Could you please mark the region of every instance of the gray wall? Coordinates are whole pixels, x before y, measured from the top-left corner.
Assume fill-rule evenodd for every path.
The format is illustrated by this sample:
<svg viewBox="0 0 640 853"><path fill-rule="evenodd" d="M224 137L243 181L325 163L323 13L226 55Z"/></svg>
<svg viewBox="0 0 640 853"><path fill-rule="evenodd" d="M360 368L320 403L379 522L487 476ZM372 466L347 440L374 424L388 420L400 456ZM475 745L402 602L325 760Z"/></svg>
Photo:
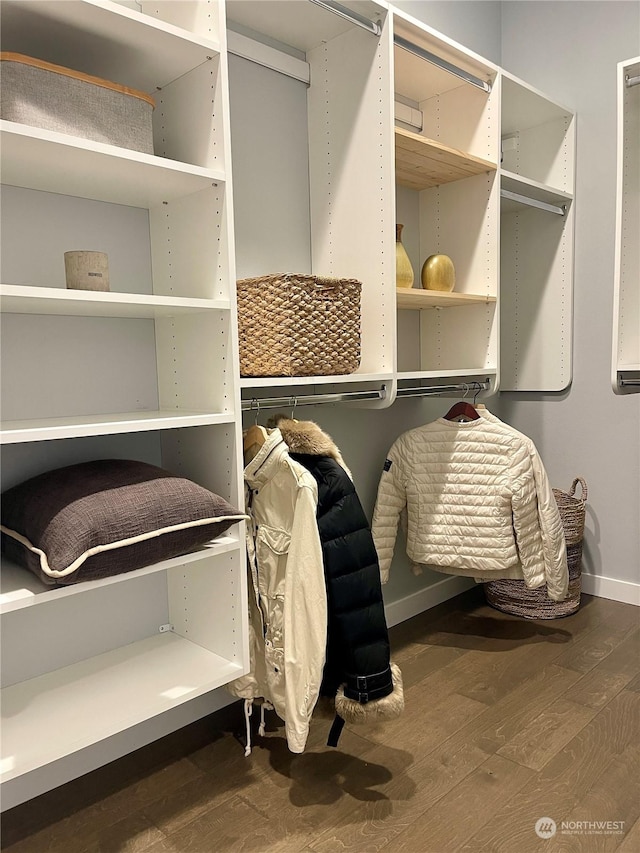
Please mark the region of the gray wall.
<svg viewBox="0 0 640 853"><path fill-rule="evenodd" d="M614 394L610 385L616 177L616 63L640 55L640 5L636 2L506 2L502 4L502 67L578 111L577 156L574 324L574 371L572 388L557 397L536 395L501 394L500 407L503 418L535 439L554 484L566 489L577 474L586 478L589 489L584 569L596 575L638 583L640 579L640 394L621 396Z"/></svg>

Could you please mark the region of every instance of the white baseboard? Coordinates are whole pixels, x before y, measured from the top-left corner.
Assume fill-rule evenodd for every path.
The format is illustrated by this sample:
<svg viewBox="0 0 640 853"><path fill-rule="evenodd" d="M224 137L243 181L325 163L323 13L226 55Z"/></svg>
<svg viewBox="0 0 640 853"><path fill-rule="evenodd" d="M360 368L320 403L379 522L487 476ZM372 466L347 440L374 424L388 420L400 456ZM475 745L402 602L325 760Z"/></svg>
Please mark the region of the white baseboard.
<svg viewBox="0 0 640 853"><path fill-rule="evenodd" d="M593 575L583 572L581 576L582 584L582 591L587 594L636 605L640 607L640 583L629 582L607 577Z"/></svg>
<svg viewBox="0 0 640 853"><path fill-rule="evenodd" d="M457 595L477 585L475 581L465 577L451 576L435 583L396 601L388 603L385 607L386 622L389 627L396 625Z"/></svg>

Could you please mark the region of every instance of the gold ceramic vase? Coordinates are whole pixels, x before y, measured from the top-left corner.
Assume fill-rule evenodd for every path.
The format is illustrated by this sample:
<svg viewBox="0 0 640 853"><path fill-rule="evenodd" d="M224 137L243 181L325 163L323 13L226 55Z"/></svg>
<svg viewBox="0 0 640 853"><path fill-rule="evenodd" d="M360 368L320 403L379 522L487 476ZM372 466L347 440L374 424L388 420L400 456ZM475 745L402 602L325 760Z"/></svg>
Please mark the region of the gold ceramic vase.
<svg viewBox="0 0 640 853"><path fill-rule="evenodd" d="M455 285L455 270L452 260L446 255L440 254L436 254L428 257L423 265L421 273L421 281L423 289L450 292L453 290Z"/></svg>
<svg viewBox="0 0 640 853"><path fill-rule="evenodd" d="M396 224L396 287L401 288L412 288L414 281L414 273L406 251L401 240L402 224Z"/></svg>

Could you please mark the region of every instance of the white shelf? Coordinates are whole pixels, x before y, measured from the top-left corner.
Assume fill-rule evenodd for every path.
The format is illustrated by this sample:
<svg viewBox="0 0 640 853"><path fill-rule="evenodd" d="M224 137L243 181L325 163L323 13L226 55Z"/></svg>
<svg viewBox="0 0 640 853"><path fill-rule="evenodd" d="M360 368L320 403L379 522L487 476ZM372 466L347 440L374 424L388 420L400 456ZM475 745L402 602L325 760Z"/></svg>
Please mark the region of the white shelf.
<svg viewBox="0 0 640 853"><path fill-rule="evenodd" d="M439 379L444 379L448 378L463 381L465 377L492 378L496 376L496 367L491 368L478 368L451 370L430 370L408 371L398 373L398 383L406 380Z"/></svg>
<svg viewBox="0 0 640 853"><path fill-rule="evenodd" d="M234 414L229 412L221 413L191 412L176 410L159 410L111 414L107 414L4 422L1 426L0 444L8 444L91 436L173 429L206 425L234 423Z"/></svg>
<svg viewBox="0 0 640 853"><path fill-rule="evenodd" d="M308 3L292 3L288 0L264 3L264 0L226 0L227 17L229 21L262 33L278 41L304 52L312 49L328 41L353 28L354 24L330 12ZM372 0L353 0L349 4L350 8L371 21L376 21L383 16L383 8Z"/></svg>
<svg viewBox="0 0 640 853"><path fill-rule="evenodd" d="M2 182L10 185L144 208L149 208L190 194L224 181L224 171L207 169L111 145L17 123L0 120L0 150L2 157Z"/></svg>
<svg viewBox="0 0 640 853"><path fill-rule="evenodd" d="M500 177L501 181L501 188L511 192L520 194L541 202L561 207L570 204L574 198L572 194L545 184L502 169ZM503 200L501 204L501 212L510 212L513 205L520 207L517 202L510 202Z"/></svg>
<svg viewBox="0 0 640 853"><path fill-rule="evenodd" d="M101 292L70 290L55 288L0 284L0 310L8 313L80 316L142 318L173 317L177 314L197 313L214 310L230 310L230 300L157 296L129 293Z"/></svg>
<svg viewBox="0 0 640 853"><path fill-rule="evenodd" d="M285 388L295 386L375 382L385 382L393 379L394 373L372 373L370 374L352 374L331 376L273 377L240 378L240 388Z"/></svg>
<svg viewBox="0 0 640 853"><path fill-rule="evenodd" d="M227 683L242 672L242 667L168 631L6 688L2 690L3 724L2 782L6 781L61 759Z"/></svg>
<svg viewBox="0 0 640 853"><path fill-rule="evenodd" d="M193 33L109 1L89 0L74 3L67 0L31 0L27 3L2 0L3 43L15 51L25 53L38 50L44 43L49 55L41 58L124 84L151 94L219 53L219 44L214 40L197 36ZM84 38L78 38L78 30L84 34Z"/></svg>
<svg viewBox="0 0 640 853"><path fill-rule="evenodd" d="M240 547L240 541L236 534L226 534L213 541L189 553L126 573L101 579L77 583L65 586L52 587L44 584L29 570L4 559L2 560L0 578L0 615L33 606L46 604L70 596L80 594L102 587L132 580L143 575L166 571L172 568L233 551Z"/></svg>
<svg viewBox="0 0 640 853"><path fill-rule="evenodd" d="M551 100L544 94L535 88L514 77L507 72L502 71L502 118L501 131L503 136L573 116L573 111Z"/></svg>

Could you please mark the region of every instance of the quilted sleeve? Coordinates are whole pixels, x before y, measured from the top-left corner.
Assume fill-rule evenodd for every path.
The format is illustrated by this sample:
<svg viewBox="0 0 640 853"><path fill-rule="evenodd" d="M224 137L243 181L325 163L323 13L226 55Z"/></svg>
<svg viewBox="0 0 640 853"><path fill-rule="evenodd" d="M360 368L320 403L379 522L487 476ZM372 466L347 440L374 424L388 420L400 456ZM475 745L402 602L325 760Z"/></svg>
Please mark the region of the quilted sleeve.
<svg viewBox="0 0 640 853"><path fill-rule="evenodd" d="M524 579L529 588L536 588L543 585L545 581L544 557L541 539L537 496L533 468L528 450L524 444L519 444L514 451L511 467L512 487L512 513L514 532Z"/></svg>
<svg viewBox="0 0 640 853"><path fill-rule="evenodd" d="M558 508L545 469L537 451L534 446L531 451L531 457L538 504L538 511L544 554L545 574L549 596L554 600L561 601L566 597L568 590L568 572L566 546L563 527Z"/></svg>
<svg viewBox="0 0 640 853"><path fill-rule="evenodd" d="M372 533L379 560L381 579L382 584L388 582L391 563L393 556L400 514L407 504L406 491L401 470L401 463L396 442L389 452L379 484L372 522Z"/></svg>

